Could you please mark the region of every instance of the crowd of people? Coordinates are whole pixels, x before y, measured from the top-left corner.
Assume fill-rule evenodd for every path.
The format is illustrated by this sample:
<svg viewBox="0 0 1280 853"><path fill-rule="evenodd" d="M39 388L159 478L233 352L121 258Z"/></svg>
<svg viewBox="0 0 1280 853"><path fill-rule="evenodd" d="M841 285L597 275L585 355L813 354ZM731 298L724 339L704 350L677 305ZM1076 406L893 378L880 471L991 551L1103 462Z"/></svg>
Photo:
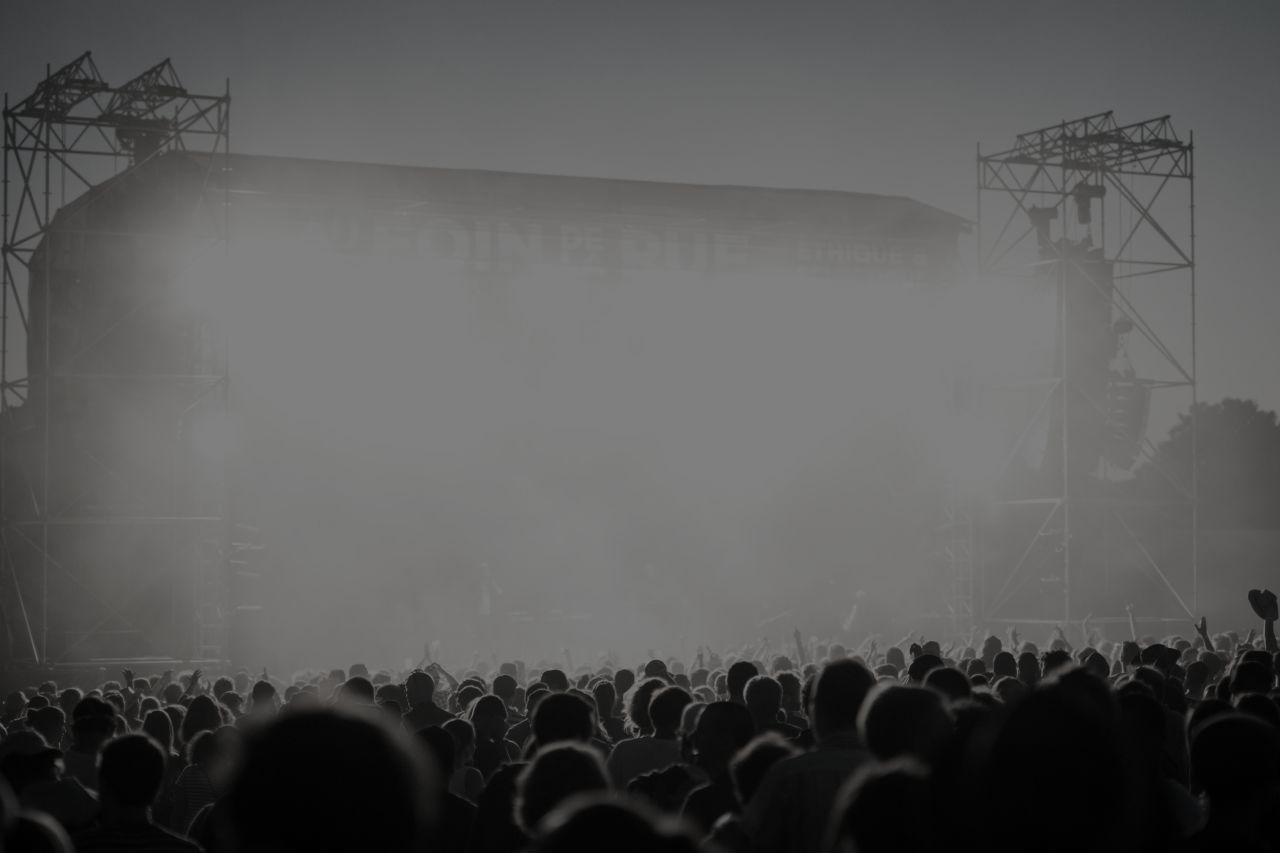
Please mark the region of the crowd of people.
<svg viewBox="0 0 1280 853"><path fill-rule="evenodd" d="M882 851L1280 851L1280 653L1273 628L1280 614L1273 592L1251 591L1249 601L1263 632L1211 634L1203 619L1183 635L1110 641L1088 628L1058 630L1041 646L1010 633L944 645L918 636L889 646L869 637L857 648L795 635L779 649L762 642L730 651L701 648L693 660L609 661L590 667L508 661L455 672L427 658L409 672L371 671L363 665L278 678L267 672L122 674L102 684L69 686L47 681L5 696L0 726L0 851L455 851L459 853L713 851L728 853L878 853Z"/></svg>

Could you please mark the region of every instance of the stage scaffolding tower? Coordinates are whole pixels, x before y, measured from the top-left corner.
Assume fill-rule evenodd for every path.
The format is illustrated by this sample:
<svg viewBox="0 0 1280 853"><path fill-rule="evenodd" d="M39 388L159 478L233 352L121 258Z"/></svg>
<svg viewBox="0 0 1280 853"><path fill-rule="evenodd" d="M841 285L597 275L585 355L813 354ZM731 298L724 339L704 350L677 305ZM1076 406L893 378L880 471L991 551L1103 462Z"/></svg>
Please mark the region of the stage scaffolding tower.
<svg viewBox="0 0 1280 853"><path fill-rule="evenodd" d="M121 341L141 328L139 318L160 316L161 287L135 299L108 292L113 282L131 285L145 278L153 258L168 250L155 235L109 221L114 189L131 180L139 167L174 150L208 153L201 232L190 236L208 251L226 252L229 230L228 165L230 89L208 96L187 91L167 58L120 85L108 84L88 51L60 69L49 69L29 97L4 104L3 299L0 307L0 597L11 662L50 666L147 659L220 660L226 657L226 594L232 547L226 469L190 463L193 414L226 410L228 385L226 344L207 323L165 331L189 337L137 369L119 369L121 351L148 351L148 340ZM130 417L149 435L163 436L141 459L113 457L101 433ZM145 399L150 407L130 409L131 402Z"/></svg>
<svg viewBox="0 0 1280 853"><path fill-rule="evenodd" d="M1197 523L1195 439L1196 363L1195 195L1193 138L1179 139L1168 116L1126 125L1108 111L1018 135L1011 148L977 156L979 279L1039 289L1056 320L1051 368L1000 385L973 380L968 404L1016 412L993 497L956 496L952 516L968 523L969 540L956 548L954 589L969 591L975 623L989 627L1002 623L1076 624L1092 613L1094 622L1125 621L1126 593L1142 582L1161 592L1138 618L1173 622L1194 619L1197 603ZM1189 470L1169 470L1157 460L1147 421L1152 411L1171 418L1175 409L1188 413L1193 452ZM1133 486L1137 470L1156 471L1166 488L1159 500Z"/></svg>

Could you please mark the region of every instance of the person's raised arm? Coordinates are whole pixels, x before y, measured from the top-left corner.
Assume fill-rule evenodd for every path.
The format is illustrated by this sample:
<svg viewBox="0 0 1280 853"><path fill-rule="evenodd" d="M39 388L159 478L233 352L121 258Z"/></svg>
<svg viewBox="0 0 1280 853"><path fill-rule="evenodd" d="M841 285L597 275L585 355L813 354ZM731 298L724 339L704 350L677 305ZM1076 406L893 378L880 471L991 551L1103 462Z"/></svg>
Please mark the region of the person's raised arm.
<svg viewBox="0 0 1280 853"><path fill-rule="evenodd" d="M450 691L456 690L459 683L455 677L447 670L437 662L431 662L429 671L436 673L447 682Z"/></svg>
<svg viewBox="0 0 1280 853"><path fill-rule="evenodd" d="M131 669L127 668L122 670L123 682L121 692L127 703L128 704L140 699L139 695L134 688L134 674Z"/></svg>
<svg viewBox="0 0 1280 853"><path fill-rule="evenodd" d="M1067 637L1064 626L1060 624L1053 629L1053 637L1060 641L1067 652L1070 653L1074 651ZM1052 647L1052 637L1050 645Z"/></svg>
<svg viewBox="0 0 1280 853"><path fill-rule="evenodd" d="M1263 631L1265 647L1266 651L1273 654L1279 649L1276 638L1274 624L1280 617L1280 605L1275 594L1269 590L1263 590L1259 597L1258 613L1263 619L1264 626Z"/></svg>
<svg viewBox="0 0 1280 853"><path fill-rule="evenodd" d="M808 657L804 640L802 635L798 628L793 629L793 639L795 644L799 667L802 667L808 663Z"/></svg>
<svg viewBox="0 0 1280 853"><path fill-rule="evenodd" d="M1207 618L1203 616L1194 626L1197 633L1204 644L1206 650L1211 652L1215 650L1213 642L1207 628Z"/></svg>
<svg viewBox="0 0 1280 853"><path fill-rule="evenodd" d="M1130 632L1132 641L1137 642L1138 640L1138 635L1136 626L1136 622L1131 604L1126 604L1125 608L1127 615Z"/></svg>
<svg viewBox="0 0 1280 853"><path fill-rule="evenodd" d="M173 670L167 668L160 676L152 691L152 695L159 697L163 697L163 691L168 685L173 682Z"/></svg>
<svg viewBox="0 0 1280 853"><path fill-rule="evenodd" d="M186 688L181 696L179 701L188 698L194 694L198 694L200 678L203 670L195 669L188 678L188 683Z"/></svg>

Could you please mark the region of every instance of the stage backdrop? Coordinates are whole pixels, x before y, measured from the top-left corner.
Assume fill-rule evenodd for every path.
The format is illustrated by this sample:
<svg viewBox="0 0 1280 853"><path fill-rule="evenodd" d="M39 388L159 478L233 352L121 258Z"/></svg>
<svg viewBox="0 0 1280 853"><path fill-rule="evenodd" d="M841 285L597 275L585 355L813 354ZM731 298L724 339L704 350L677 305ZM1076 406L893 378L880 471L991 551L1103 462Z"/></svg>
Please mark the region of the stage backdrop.
<svg viewBox="0 0 1280 853"><path fill-rule="evenodd" d="M258 528L270 556L262 582L262 639L285 664L401 661L435 639L454 660L476 649L536 659L570 647L579 655L690 649L702 642L837 629L861 591L863 623L888 629L891 615L936 612L943 606L933 539L944 481L995 468L990 432L953 414L956 353L982 353L981 330L1012 326L956 293L956 243L965 221L908 199L847 193L715 187L379 166L234 156L227 172L185 155L171 155L143 169L113 203L114 229L130 231L131 254L113 264L159 264L172 316L199 316L229 344L230 416L207 434L233 470L234 516ZM224 215L231 226L228 244L209 239ZM86 260L82 280L103 274Z"/></svg>

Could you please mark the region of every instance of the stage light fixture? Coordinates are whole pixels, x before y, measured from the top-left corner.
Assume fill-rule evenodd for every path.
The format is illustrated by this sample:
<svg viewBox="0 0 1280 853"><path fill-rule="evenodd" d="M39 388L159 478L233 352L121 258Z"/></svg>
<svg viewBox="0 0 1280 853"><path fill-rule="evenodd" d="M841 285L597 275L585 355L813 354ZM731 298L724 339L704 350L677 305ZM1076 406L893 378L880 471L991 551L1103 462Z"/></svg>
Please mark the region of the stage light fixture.
<svg viewBox="0 0 1280 853"><path fill-rule="evenodd" d="M1093 199L1102 199L1105 195L1105 186L1081 183L1073 189L1072 194L1076 204L1077 218L1078 223L1082 225L1092 224L1092 211L1091 207Z"/></svg>

